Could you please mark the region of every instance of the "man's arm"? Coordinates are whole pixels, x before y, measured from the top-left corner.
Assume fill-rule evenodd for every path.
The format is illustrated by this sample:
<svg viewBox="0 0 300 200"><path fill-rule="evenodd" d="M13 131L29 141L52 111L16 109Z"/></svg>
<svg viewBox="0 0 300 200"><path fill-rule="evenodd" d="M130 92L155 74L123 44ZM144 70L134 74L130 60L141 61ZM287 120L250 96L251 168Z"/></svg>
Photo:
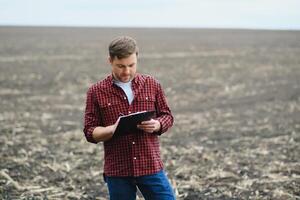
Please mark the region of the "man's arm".
<svg viewBox="0 0 300 200"><path fill-rule="evenodd" d="M99 126L94 129L92 133L92 135L93 139L97 142L104 141L106 141L112 138L113 135L118 124L119 120L116 123L110 126L104 127Z"/></svg>
<svg viewBox="0 0 300 200"><path fill-rule="evenodd" d="M156 120L158 120L160 124L160 128L159 130L154 133L156 133L160 135L164 133L170 128L173 126L174 119L168 104L163 90L161 84L157 82L156 104L157 117Z"/></svg>
<svg viewBox="0 0 300 200"><path fill-rule="evenodd" d="M173 124L174 119L173 118L171 111L168 105L166 100L165 95L161 86L158 82L155 82L155 83L157 87L156 100L155 106L156 108L157 118L142 122L137 128L141 129L146 132L151 133L155 133L159 135L160 135L167 131Z"/></svg>
<svg viewBox="0 0 300 200"><path fill-rule="evenodd" d="M111 139L116 128L118 123L118 121L114 124L110 126L104 127L100 125L103 123L101 123L99 106L96 99L95 98L94 92L92 87L87 91L86 106L84 120L84 127L83 131L88 142L95 143L97 143L101 141L106 141L110 139Z"/></svg>

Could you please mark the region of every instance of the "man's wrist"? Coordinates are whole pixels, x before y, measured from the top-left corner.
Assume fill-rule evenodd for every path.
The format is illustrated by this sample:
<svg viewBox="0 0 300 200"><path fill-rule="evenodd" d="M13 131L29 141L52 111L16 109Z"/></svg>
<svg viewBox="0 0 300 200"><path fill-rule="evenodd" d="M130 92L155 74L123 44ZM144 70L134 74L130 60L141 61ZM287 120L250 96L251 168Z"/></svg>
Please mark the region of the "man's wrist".
<svg viewBox="0 0 300 200"><path fill-rule="evenodd" d="M161 131L162 126L160 121L159 120L155 120L157 121L157 127L154 131L155 133L156 131L156 133Z"/></svg>
<svg viewBox="0 0 300 200"><path fill-rule="evenodd" d="M115 125L111 125L107 127L108 129L108 133L111 135L113 135L115 131Z"/></svg>

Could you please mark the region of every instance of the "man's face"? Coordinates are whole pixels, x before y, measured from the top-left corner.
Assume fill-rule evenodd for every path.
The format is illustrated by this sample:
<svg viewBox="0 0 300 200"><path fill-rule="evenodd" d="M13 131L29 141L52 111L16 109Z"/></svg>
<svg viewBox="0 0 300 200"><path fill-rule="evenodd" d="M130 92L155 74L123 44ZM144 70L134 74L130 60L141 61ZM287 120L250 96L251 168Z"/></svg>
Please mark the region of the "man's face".
<svg viewBox="0 0 300 200"><path fill-rule="evenodd" d="M136 73L137 65L137 57L135 53L133 54L132 54L128 57L127 58L119 59L116 57L113 59L109 57L109 61L112 67L112 71L114 78L122 82L128 82L133 79Z"/></svg>

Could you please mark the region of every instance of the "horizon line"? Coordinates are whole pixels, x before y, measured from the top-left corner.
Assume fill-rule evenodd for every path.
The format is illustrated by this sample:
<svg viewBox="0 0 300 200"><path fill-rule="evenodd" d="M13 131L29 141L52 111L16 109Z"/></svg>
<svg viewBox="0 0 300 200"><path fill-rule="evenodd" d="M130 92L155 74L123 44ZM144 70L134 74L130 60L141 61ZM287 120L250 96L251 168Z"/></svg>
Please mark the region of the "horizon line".
<svg viewBox="0 0 300 200"><path fill-rule="evenodd" d="M214 27L202 26L204 27L198 26L193 27L187 26L114 26L94 25L51 25L31 24L26 25L22 24L0 24L0 28L5 27L25 27L40 28L38 27L45 28L97 28L118 29L152 29L150 28L157 29L203 29L210 30L208 29L215 30L221 29L224 30L253 30L272 31L300 31L300 27L298 28L275 28L245 27Z"/></svg>

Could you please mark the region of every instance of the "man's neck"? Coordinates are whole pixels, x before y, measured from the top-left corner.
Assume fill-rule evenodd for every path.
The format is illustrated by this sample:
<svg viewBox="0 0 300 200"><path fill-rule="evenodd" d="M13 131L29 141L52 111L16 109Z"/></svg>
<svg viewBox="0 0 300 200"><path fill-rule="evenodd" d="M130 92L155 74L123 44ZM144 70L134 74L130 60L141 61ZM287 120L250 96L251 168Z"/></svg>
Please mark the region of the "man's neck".
<svg viewBox="0 0 300 200"><path fill-rule="evenodd" d="M127 82L123 82L116 78L116 76L112 73L113 82L118 83L125 84L131 82L132 82L132 80L136 77L136 73L133 78L132 78Z"/></svg>

